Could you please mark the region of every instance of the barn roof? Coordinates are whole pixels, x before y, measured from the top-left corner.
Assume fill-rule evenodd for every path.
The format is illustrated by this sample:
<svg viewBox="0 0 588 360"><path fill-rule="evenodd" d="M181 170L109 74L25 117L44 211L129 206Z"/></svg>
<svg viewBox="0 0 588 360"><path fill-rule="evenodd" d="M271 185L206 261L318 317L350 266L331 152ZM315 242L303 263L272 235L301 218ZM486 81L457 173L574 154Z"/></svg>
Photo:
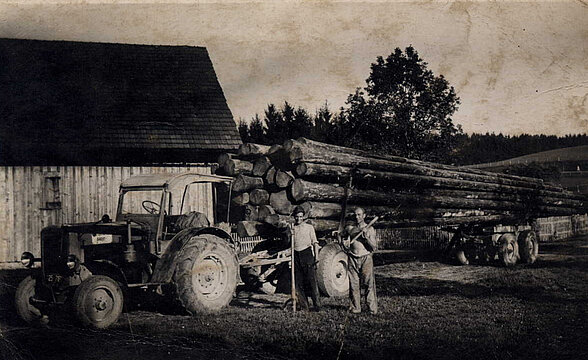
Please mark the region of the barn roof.
<svg viewBox="0 0 588 360"><path fill-rule="evenodd" d="M148 174L137 175L124 180L121 184L121 188L144 187L162 187L166 186L173 187L178 186L183 187L187 184L198 182L208 182L212 183L225 182L223 183L230 182L235 179L231 177L193 173L185 172L187 173L176 173L172 174L168 173Z"/></svg>
<svg viewBox="0 0 588 360"><path fill-rule="evenodd" d="M235 150L242 142L206 49L202 47L145 45L8 39L0 39L0 163L20 165L50 163L54 164L139 163L214 161L218 153Z"/></svg>

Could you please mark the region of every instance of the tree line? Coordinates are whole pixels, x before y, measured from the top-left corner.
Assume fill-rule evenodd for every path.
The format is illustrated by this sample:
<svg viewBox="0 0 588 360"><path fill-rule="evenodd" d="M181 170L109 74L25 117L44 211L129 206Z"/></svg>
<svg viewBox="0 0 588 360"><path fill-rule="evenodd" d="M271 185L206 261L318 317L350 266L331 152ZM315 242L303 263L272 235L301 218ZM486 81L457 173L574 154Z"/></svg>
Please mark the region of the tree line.
<svg viewBox="0 0 588 360"><path fill-rule="evenodd" d="M286 139L304 137L323 142L388 154L449 164L463 165L503 160L532 153L565 147L588 144L588 135L567 135L563 137L525 134L514 136L498 134L465 134L459 125L454 124L452 117L461 102L454 89L442 75L435 76L413 47L409 46L403 51L397 47L387 58L379 57L371 65L365 88L358 88L349 96L344 106L334 113L326 102L313 112L286 102L280 106L269 104L261 117L257 114L248 122L240 118L238 129L243 141L264 144L282 143Z"/></svg>

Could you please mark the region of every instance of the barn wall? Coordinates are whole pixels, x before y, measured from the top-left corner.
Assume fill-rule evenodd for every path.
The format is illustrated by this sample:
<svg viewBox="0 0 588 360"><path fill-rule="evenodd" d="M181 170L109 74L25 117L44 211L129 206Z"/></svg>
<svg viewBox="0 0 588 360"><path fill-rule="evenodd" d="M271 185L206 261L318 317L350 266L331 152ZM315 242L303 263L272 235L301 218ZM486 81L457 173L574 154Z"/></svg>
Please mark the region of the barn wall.
<svg viewBox="0 0 588 360"><path fill-rule="evenodd" d="M40 256L40 233L42 228L51 225L60 225L64 223L72 223L96 221L104 214L115 216L120 182L134 175L156 173L177 173L189 171L204 174L211 174L209 166L158 167L119 167L73 166L50 167L44 166L16 166L14 167L0 167L0 263L5 262L17 261L24 250ZM200 203L207 208L207 217L212 218L211 200L207 188L201 187L201 194L191 194L192 200Z"/></svg>

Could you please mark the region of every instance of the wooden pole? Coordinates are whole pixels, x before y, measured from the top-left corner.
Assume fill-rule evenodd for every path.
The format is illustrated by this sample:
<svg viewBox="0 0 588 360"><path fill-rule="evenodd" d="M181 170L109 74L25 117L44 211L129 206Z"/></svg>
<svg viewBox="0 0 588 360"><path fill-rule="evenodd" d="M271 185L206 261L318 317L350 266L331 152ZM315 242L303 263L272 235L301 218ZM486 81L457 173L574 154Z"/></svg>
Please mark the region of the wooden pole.
<svg viewBox="0 0 588 360"><path fill-rule="evenodd" d="M296 312L296 296L295 273L295 251L294 247L295 231L295 227L293 224L291 227L291 237L292 235L291 242L291 283L292 281L291 290L292 304L293 308L293 312Z"/></svg>

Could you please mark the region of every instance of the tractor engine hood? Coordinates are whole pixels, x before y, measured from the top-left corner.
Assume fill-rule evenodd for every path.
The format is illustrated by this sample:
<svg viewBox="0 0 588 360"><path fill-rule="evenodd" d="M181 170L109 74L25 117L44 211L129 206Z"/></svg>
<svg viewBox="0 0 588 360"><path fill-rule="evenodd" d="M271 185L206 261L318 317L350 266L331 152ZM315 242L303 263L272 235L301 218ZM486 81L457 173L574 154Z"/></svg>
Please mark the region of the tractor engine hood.
<svg viewBox="0 0 588 360"><path fill-rule="evenodd" d="M89 223L69 224L63 225L63 231L71 233L80 233L103 234L126 235L128 230L128 226L126 222L119 221L121 222L101 223ZM141 235L147 233L148 226L142 226L136 222L131 222L131 230L134 235Z"/></svg>

